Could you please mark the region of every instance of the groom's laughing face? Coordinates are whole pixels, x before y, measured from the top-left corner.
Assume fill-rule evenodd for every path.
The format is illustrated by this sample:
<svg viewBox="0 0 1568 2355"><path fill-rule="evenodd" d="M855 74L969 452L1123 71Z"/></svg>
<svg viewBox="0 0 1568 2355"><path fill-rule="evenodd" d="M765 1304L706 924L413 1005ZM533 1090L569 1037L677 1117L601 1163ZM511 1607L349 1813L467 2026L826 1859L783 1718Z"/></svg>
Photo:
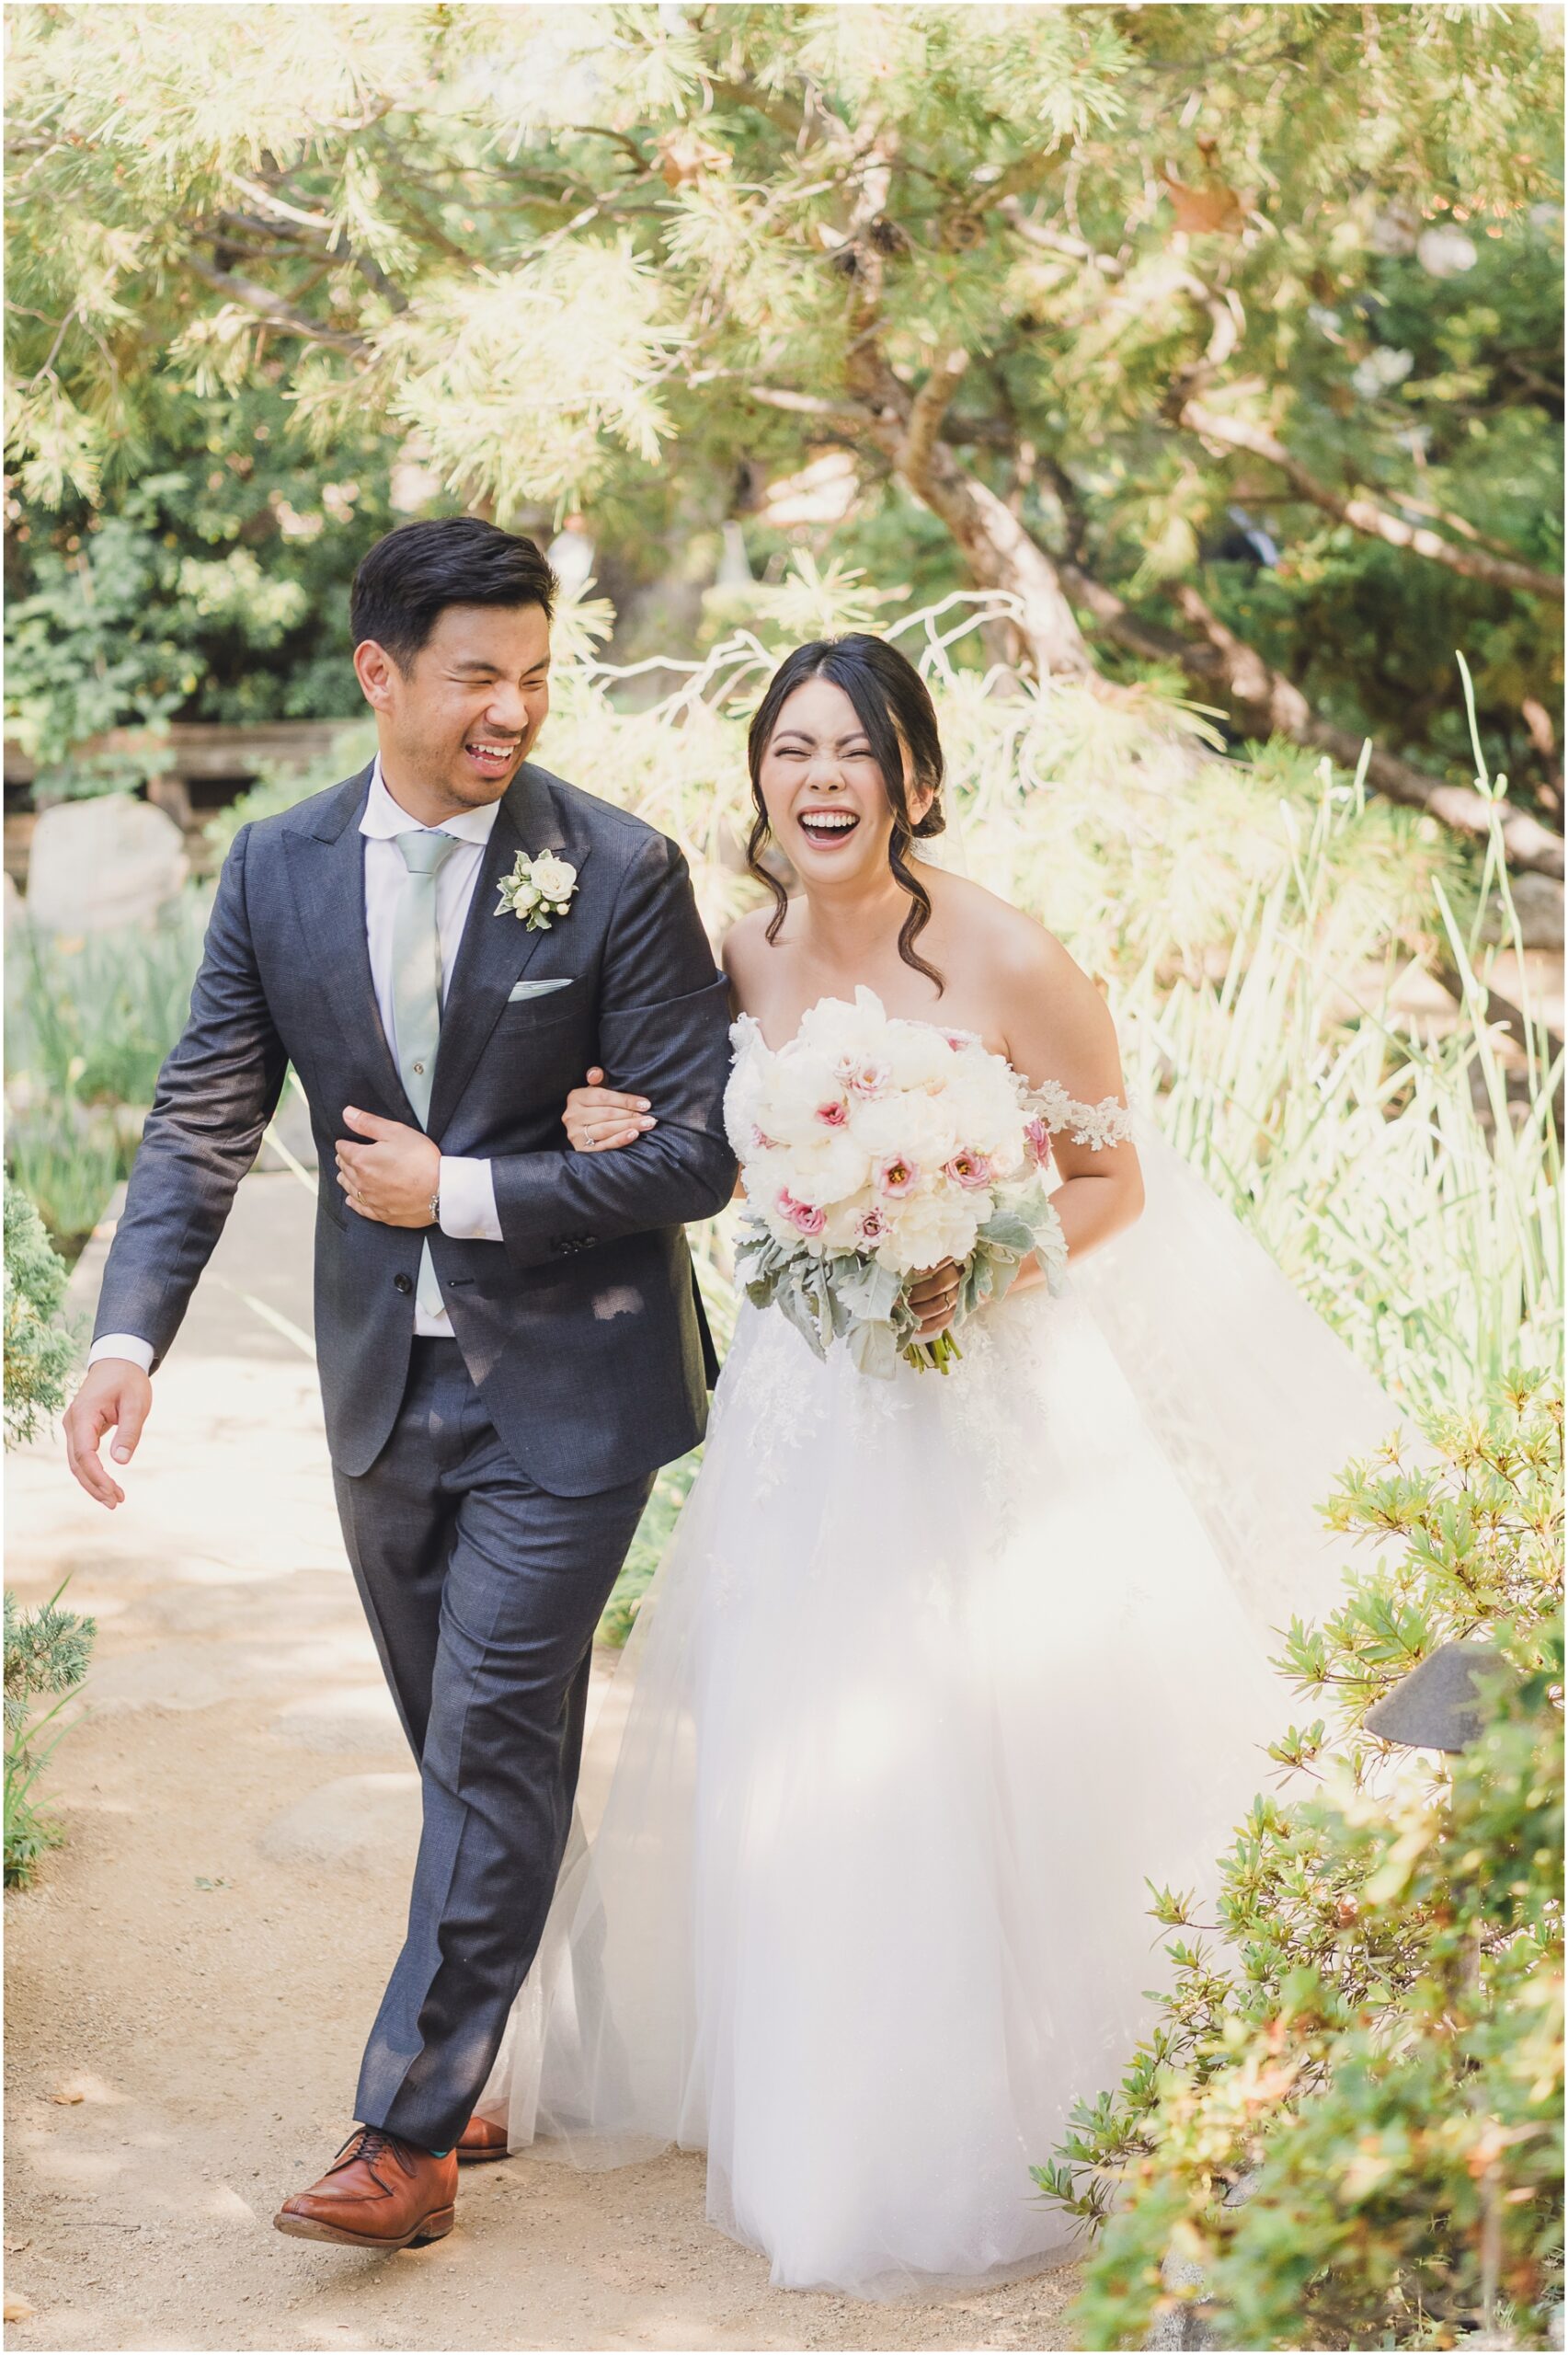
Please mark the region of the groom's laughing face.
<svg viewBox="0 0 1568 2355"><path fill-rule="evenodd" d="M384 649L365 645L359 649L361 682L377 714L383 765L393 782L400 779L460 809L482 809L504 793L539 734L549 707L550 625L539 605L503 607L456 604L442 609L427 640L404 670Z"/></svg>

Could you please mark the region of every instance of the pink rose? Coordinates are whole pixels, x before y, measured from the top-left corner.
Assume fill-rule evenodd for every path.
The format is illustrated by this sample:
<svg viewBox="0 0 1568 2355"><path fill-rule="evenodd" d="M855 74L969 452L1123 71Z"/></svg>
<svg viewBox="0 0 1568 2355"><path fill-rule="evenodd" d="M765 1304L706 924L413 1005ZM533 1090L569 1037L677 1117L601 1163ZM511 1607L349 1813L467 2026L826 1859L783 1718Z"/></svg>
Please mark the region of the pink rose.
<svg viewBox="0 0 1568 2355"><path fill-rule="evenodd" d="M873 1250L887 1233L889 1223L885 1213L879 1209L873 1207L862 1215L857 1227L857 1244L861 1249Z"/></svg>
<svg viewBox="0 0 1568 2355"><path fill-rule="evenodd" d="M881 1192L900 1199L911 1192L920 1177L918 1166L903 1157L897 1155L881 1165L877 1172L877 1184Z"/></svg>
<svg viewBox="0 0 1568 2355"><path fill-rule="evenodd" d="M1051 1157L1051 1137L1047 1124L1042 1117L1037 1116L1026 1124L1024 1132L1025 1139L1036 1166L1043 1167L1048 1165Z"/></svg>
<svg viewBox="0 0 1568 2355"><path fill-rule="evenodd" d="M782 1189L777 1199L776 1208L779 1215L805 1236L813 1236L822 1232L826 1223L826 1212L823 1209L808 1205L795 1200L787 1189Z"/></svg>
<svg viewBox="0 0 1568 2355"><path fill-rule="evenodd" d="M990 1162L986 1156L966 1150L960 1152L945 1164L945 1174L965 1189L979 1189L990 1186L991 1175Z"/></svg>
<svg viewBox="0 0 1568 2355"><path fill-rule="evenodd" d="M818 1107L815 1116L818 1121L831 1128L842 1126L847 1122L848 1116L847 1106L841 1098L833 1098Z"/></svg>

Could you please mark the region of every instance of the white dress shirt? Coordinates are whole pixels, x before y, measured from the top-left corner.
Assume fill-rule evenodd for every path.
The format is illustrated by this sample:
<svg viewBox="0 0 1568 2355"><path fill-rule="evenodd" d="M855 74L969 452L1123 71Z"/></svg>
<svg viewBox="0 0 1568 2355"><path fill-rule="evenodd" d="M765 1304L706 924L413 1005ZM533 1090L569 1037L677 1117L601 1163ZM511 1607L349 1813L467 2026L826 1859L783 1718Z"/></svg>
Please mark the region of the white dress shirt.
<svg viewBox="0 0 1568 2355"><path fill-rule="evenodd" d="M360 829L366 838L364 858L365 917L372 983L383 1028L395 1062L393 945L395 907L407 871L395 837L421 824L395 799L385 785L378 754ZM455 836L460 846L447 856L436 876L436 910L443 998L456 958L498 804L444 821L441 831ZM501 1240L489 1160L441 1155L439 1180L440 1223L444 1233L458 1239ZM92 1344L88 1364L109 1356L130 1359L150 1372L154 1351L140 1336L109 1333ZM446 1306L429 1315L416 1304L415 1332L428 1337L453 1337ZM336 1169L318 1173L318 1183L337 1185Z"/></svg>

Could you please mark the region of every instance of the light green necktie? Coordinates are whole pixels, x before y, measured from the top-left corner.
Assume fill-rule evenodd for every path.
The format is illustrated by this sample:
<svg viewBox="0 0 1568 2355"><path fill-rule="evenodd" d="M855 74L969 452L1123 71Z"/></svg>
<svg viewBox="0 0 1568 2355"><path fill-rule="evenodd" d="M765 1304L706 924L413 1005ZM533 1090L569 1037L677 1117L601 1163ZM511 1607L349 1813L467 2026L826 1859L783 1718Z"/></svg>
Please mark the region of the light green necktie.
<svg viewBox="0 0 1568 2355"><path fill-rule="evenodd" d="M458 844L455 836L437 830L407 830L394 837L406 867L394 918L393 1010L397 1063L407 1097L422 1125L428 1120L441 1018L441 957L436 902L438 871ZM422 1249L417 1293L417 1308L428 1315L441 1313L443 1304L428 1243Z"/></svg>

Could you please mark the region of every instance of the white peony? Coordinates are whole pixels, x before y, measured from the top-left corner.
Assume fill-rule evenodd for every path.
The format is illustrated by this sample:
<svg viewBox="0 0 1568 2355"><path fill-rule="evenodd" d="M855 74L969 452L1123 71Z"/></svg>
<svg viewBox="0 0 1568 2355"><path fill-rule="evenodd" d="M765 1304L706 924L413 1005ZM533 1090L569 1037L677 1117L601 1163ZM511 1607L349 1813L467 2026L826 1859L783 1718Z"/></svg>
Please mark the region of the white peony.
<svg viewBox="0 0 1568 2355"><path fill-rule="evenodd" d="M957 1189L944 1186L932 1190L921 1190L905 1200L883 1204L889 1214L889 1232L877 1248L878 1260L905 1271L929 1270L950 1259L962 1264L974 1249L980 1221L977 1202L989 1211L990 1197L965 1196Z"/></svg>
<svg viewBox="0 0 1568 2355"><path fill-rule="evenodd" d="M755 1105L755 1122L773 1142L792 1145L806 1144L823 1133L831 1134L836 1114L841 1124L846 1117L843 1092L820 1056L795 1057L785 1054L775 1058Z"/></svg>
<svg viewBox="0 0 1568 2355"><path fill-rule="evenodd" d="M823 1209L866 1187L871 1164L864 1149L845 1131L819 1128L804 1144L784 1146L778 1154L766 1156L780 1173L782 1183L795 1200Z"/></svg>
<svg viewBox="0 0 1568 2355"><path fill-rule="evenodd" d="M867 1187L837 1201L828 1208L826 1223L822 1237L823 1247L830 1252L850 1252L860 1249L860 1224L862 1218L874 1208L876 1199L872 1189Z"/></svg>
<svg viewBox="0 0 1568 2355"><path fill-rule="evenodd" d="M852 1100L848 1124L849 1134L876 1161L898 1154L917 1163L923 1171L940 1168L963 1140L954 1123L945 1093L935 1096L919 1093Z"/></svg>
<svg viewBox="0 0 1568 2355"><path fill-rule="evenodd" d="M1023 1158L1024 1117L1017 1086L1004 1068L988 1055L983 1060L967 1055L961 1059L943 1097L961 1145L986 1155L999 1170L1016 1167Z"/></svg>
<svg viewBox="0 0 1568 2355"><path fill-rule="evenodd" d="M956 1058L944 1035L922 1023L896 1020L888 1026L885 1051L891 1065L891 1082L897 1089L921 1089L942 1086L955 1072Z"/></svg>
<svg viewBox="0 0 1568 2355"><path fill-rule="evenodd" d="M863 986L857 989L853 1004L835 998L823 998L806 1013L791 1051L821 1056L830 1066L841 1056L881 1055L885 1051L889 1024L884 1007L876 994Z"/></svg>

